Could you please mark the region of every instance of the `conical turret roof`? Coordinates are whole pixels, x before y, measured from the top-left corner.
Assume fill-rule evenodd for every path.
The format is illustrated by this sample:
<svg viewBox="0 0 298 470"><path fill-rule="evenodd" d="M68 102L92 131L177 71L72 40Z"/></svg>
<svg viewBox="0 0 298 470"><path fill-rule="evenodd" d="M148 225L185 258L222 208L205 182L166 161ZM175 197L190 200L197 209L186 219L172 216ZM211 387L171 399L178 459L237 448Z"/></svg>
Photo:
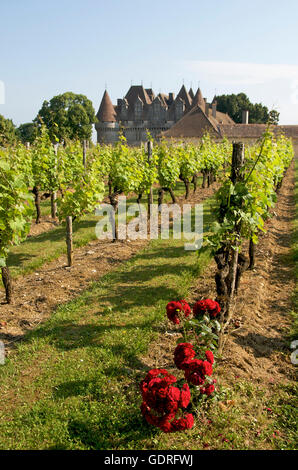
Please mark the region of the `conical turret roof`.
<svg viewBox="0 0 298 470"><path fill-rule="evenodd" d="M205 100L204 102L203 96L199 87L193 99L192 104L193 108L195 106L200 106L204 111L205 105Z"/></svg>
<svg viewBox="0 0 298 470"><path fill-rule="evenodd" d="M105 91L99 108L97 115L98 120L102 122L116 122L116 112L108 93L106 89Z"/></svg>

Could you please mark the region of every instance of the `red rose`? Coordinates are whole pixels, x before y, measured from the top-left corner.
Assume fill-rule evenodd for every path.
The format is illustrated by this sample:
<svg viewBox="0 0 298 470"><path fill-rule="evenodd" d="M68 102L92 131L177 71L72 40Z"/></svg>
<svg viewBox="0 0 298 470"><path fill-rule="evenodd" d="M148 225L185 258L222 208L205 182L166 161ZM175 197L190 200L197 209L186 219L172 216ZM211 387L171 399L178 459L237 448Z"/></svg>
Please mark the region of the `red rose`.
<svg viewBox="0 0 298 470"><path fill-rule="evenodd" d="M172 425L169 420L164 420L160 423L159 427L162 431L166 433L171 432L172 432Z"/></svg>
<svg viewBox="0 0 298 470"><path fill-rule="evenodd" d="M172 426L173 430L178 431L187 430L185 429L190 429L193 427L194 421L193 415L189 413L184 417L172 421Z"/></svg>
<svg viewBox="0 0 298 470"><path fill-rule="evenodd" d="M189 386L186 384L184 384L181 391L180 397L180 401L179 403L180 407L185 408L187 407L190 401L191 397Z"/></svg>
<svg viewBox="0 0 298 470"><path fill-rule="evenodd" d="M202 371L204 375L206 375L211 376L213 372L212 367L212 365L207 361L203 361L202 366Z"/></svg>
<svg viewBox="0 0 298 470"><path fill-rule="evenodd" d="M211 318L215 318L219 313L221 309L219 305L216 301L214 301L211 299L205 299L196 302L193 308L194 316L198 316L203 315L207 312L209 314Z"/></svg>
<svg viewBox="0 0 298 470"><path fill-rule="evenodd" d="M183 305L182 306L185 317L188 317L191 313L191 308L187 302L183 299L179 302Z"/></svg>
<svg viewBox="0 0 298 470"><path fill-rule="evenodd" d="M205 352L205 356L208 362L210 362L210 364L213 364L214 362L214 356L212 352L213 351L209 351L209 350Z"/></svg>
<svg viewBox="0 0 298 470"><path fill-rule="evenodd" d="M189 343L179 343L175 349L174 354L174 361L177 368L183 370L186 368L190 360L193 359L196 353L193 349L193 346Z"/></svg>
<svg viewBox="0 0 298 470"><path fill-rule="evenodd" d="M194 304L193 309L194 316L196 316L203 315L206 311L207 309L206 304L204 300L199 300L201 301L198 301Z"/></svg>
<svg viewBox="0 0 298 470"><path fill-rule="evenodd" d="M199 359L195 359L189 362L187 369L185 369L185 379L190 383L197 386L197 385L201 385L205 382L205 378L203 370L203 361Z"/></svg>
<svg viewBox="0 0 298 470"><path fill-rule="evenodd" d="M173 322L175 324L180 324L179 313L183 313L185 317L188 317L191 312L191 308L185 300L182 300L178 301L172 301L167 304L166 308L166 312L169 320Z"/></svg>
<svg viewBox="0 0 298 470"><path fill-rule="evenodd" d="M209 384L208 386L207 384L207 387L199 389L202 394L207 394L205 395L209 396L214 392L215 388L213 384Z"/></svg>

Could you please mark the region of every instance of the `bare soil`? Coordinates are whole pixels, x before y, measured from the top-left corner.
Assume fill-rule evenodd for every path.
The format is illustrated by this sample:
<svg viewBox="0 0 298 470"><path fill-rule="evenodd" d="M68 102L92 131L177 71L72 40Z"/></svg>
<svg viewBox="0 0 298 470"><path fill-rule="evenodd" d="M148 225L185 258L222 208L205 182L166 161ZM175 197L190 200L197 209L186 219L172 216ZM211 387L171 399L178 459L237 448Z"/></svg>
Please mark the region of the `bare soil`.
<svg viewBox="0 0 298 470"><path fill-rule="evenodd" d="M34 223L33 221L28 235L28 238L39 235L55 228L59 225L59 223L58 219L56 220L52 219L51 216L41 216L41 219L39 224Z"/></svg>

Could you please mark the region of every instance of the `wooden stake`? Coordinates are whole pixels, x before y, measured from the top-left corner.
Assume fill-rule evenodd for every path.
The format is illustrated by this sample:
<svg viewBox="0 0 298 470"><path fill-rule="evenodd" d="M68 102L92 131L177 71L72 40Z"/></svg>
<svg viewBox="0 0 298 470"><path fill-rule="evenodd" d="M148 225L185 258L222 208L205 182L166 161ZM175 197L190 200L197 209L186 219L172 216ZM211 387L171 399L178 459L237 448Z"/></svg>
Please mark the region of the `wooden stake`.
<svg viewBox="0 0 298 470"><path fill-rule="evenodd" d="M83 164L86 169L86 165L87 161L86 159L87 149L87 141L85 140L83 140Z"/></svg>
<svg viewBox="0 0 298 470"><path fill-rule="evenodd" d="M73 245L72 234L73 236L72 227L72 218L71 216L67 216L66 219L66 235L67 253L68 267L71 267L73 263Z"/></svg>
<svg viewBox="0 0 298 470"><path fill-rule="evenodd" d="M153 203L153 190L151 186L148 196L148 219L150 219L151 211L151 206ZM147 144L147 148L148 162L150 166L152 159L153 143L152 141L148 141Z"/></svg>
<svg viewBox="0 0 298 470"><path fill-rule="evenodd" d="M55 192L51 192L51 216L54 220L57 216L57 193Z"/></svg>
<svg viewBox="0 0 298 470"><path fill-rule="evenodd" d="M40 200L40 192L38 187L36 186L34 186L33 191L34 196L35 194L35 198L36 216L36 222L34 223L39 224L40 222L41 215Z"/></svg>

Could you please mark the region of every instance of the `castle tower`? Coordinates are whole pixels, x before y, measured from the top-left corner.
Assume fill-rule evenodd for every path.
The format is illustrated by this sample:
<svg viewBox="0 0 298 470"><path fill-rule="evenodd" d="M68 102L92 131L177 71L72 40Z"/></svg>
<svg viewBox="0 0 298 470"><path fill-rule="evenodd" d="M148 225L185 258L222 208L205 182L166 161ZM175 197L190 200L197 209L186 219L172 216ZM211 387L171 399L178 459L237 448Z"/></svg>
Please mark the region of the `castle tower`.
<svg viewBox="0 0 298 470"><path fill-rule="evenodd" d="M118 139L119 125L117 122L117 114L115 109L113 105L107 90L105 90L98 112L96 116L99 121L95 124L95 128L97 132L97 143L105 143L107 144L116 142Z"/></svg>

